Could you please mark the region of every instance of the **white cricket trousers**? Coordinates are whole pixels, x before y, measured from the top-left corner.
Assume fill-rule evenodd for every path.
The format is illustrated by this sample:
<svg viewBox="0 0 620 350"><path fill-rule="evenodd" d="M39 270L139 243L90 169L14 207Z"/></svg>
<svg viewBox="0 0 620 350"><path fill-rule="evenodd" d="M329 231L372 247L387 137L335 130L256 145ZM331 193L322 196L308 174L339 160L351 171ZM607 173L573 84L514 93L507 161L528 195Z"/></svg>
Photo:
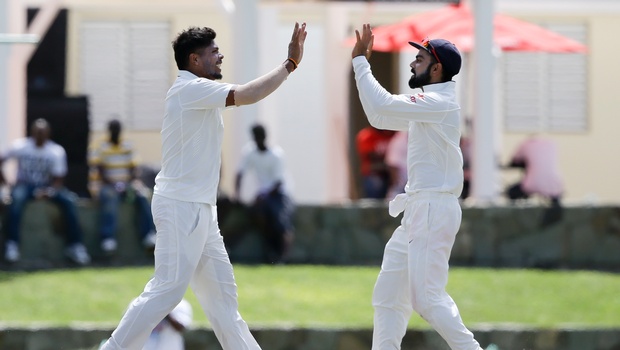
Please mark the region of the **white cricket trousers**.
<svg viewBox="0 0 620 350"><path fill-rule="evenodd" d="M132 302L116 329L101 349L110 350L141 350L152 330L182 299L189 284L206 314L221 345L224 350L255 350L260 348L238 311L237 290L231 264L218 228L216 207L206 204L180 201L154 195L152 202L152 210L157 232L155 255L155 270L153 278L148 282L141 295Z"/></svg>
<svg viewBox="0 0 620 350"><path fill-rule="evenodd" d="M392 202L389 214L396 216L404 208L403 220L386 245L381 270L375 285L372 300L375 311L372 350L389 350L400 349L402 340L406 332L409 319L414 310L438 332L453 350L477 350L481 349L470 331L464 326L457 307L453 300L445 290L448 280L449 258L454 241L461 222L461 210L457 197L452 194L436 192L421 192L414 194L399 195L393 202L400 201L400 208L392 214Z"/></svg>

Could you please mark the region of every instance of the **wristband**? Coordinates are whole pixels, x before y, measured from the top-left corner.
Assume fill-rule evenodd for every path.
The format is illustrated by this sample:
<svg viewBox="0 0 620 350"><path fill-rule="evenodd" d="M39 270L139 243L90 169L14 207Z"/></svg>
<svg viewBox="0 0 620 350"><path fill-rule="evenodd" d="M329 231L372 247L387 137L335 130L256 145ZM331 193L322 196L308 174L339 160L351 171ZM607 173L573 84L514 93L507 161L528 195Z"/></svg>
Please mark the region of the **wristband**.
<svg viewBox="0 0 620 350"><path fill-rule="evenodd" d="M292 58L287 58L287 61L290 61L293 65L293 70L294 70L298 67L298 63Z"/></svg>

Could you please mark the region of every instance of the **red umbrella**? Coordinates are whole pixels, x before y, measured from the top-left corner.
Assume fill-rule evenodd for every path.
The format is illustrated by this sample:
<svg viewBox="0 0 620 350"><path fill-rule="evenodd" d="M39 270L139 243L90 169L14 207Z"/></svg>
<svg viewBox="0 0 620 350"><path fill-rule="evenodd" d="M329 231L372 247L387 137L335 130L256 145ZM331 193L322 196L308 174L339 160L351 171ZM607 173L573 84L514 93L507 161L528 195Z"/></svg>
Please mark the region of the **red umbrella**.
<svg viewBox="0 0 620 350"><path fill-rule="evenodd" d="M373 28L374 40L373 50L385 52L399 51L411 47L407 41L421 41L425 38L441 38L451 41L463 52L470 52L474 44L474 19L468 5L449 5L433 11L417 14L407 18L397 23ZM523 21L497 13L494 17L494 43L504 51L531 51L560 53L579 52L587 52L586 46L576 41L531 23ZM348 39L348 44L353 44L355 39Z"/></svg>

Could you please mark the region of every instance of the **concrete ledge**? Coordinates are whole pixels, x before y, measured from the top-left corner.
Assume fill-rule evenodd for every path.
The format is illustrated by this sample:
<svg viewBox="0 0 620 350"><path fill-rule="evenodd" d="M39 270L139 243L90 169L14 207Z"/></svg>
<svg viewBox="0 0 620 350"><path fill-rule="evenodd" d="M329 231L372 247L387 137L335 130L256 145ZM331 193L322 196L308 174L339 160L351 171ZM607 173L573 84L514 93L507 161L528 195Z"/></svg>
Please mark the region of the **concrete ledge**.
<svg viewBox="0 0 620 350"><path fill-rule="evenodd" d="M542 224L548 208L524 205L496 207L463 207L463 221L453 249L451 264L463 266L558 268L580 268L614 270L620 269L620 207L611 206L587 207L566 207L559 221L549 225ZM310 205L298 206L294 219L296 230L294 243L289 259L291 263L349 265L380 265L385 244L401 220L389 216L385 202L361 201L342 205L314 206ZM68 264L62 253L64 238L59 209L46 201L34 201L28 204L22 223L22 267L56 267ZM139 241L133 205L123 204L120 214L119 249L113 257L104 256L99 247L97 203L82 199L78 205L79 218L85 234L85 243L95 262L108 265L152 264L152 255L144 251ZM258 263L262 261L262 240L244 209L237 207L220 216L220 227L233 262Z"/></svg>
<svg viewBox="0 0 620 350"><path fill-rule="evenodd" d="M472 329L477 339L484 348L493 342L502 350L620 350L620 329L537 329L512 326L510 327ZM297 329L255 328L252 332L263 349L275 350L370 350L372 339L372 329L319 329L301 328ZM113 329L99 329L92 327L48 328L39 327L23 328L0 327L0 350L85 350L96 349L101 340L108 337ZM436 332L430 330L410 329L404 337L402 345L402 350L450 350L447 345ZM190 329L185 335L187 350L222 350L211 328Z"/></svg>

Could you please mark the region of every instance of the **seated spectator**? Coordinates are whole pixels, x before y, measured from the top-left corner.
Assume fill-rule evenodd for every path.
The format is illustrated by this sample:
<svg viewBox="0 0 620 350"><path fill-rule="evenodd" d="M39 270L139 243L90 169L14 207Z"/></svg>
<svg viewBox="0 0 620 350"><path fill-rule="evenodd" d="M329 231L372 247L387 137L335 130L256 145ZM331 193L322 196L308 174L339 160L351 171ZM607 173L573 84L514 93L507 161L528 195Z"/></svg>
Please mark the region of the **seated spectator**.
<svg viewBox="0 0 620 350"><path fill-rule="evenodd" d="M558 167L558 157L556 145L552 140L537 136L531 136L522 142L513 156L508 166L524 168L524 175L521 181L507 188L506 195L512 200L528 198L533 195L538 195L550 201L551 209L546 211L542 224L544 226L557 221L561 218L562 213L560 200L564 190L563 183Z"/></svg>
<svg viewBox="0 0 620 350"><path fill-rule="evenodd" d="M258 181L259 188L254 197L255 199L252 210L256 216L257 221L265 240L267 249L265 258L267 263L283 263L293 240L293 231L292 218L294 206L285 188L284 177L284 162L282 149L276 146L267 146L266 141L266 131L262 125L256 125L251 129L254 143L245 148L238 170L235 183L235 197L239 200L242 178L247 171L253 171Z"/></svg>
<svg viewBox="0 0 620 350"><path fill-rule="evenodd" d="M67 172L66 152L63 147L50 140L50 127L47 121L43 119L36 119L31 126L31 133L29 137L15 141L7 152L0 158L0 166L6 159L15 159L17 163L17 176L11 192L11 202L8 208L8 215L7 240L5 246L5 259L9 262L16 262L21 258L19 249L20 237L19 232L22 214L27 202L33 199L48 199L58 204L61 208L66 220L67 228L67 247L64 254L71 260L80 265L90 264L90 257L82 242L83 234L78 222L75 204L76 195L63 186L63 180ZM5 178L0 170L0 183L5 184Z"/></svg>
<svg viewBox="0 0 620 350"><path fill-rule="evenodd" d="M193 311L190 303L183 298L180 303L161 321L157 325L150 334L142 350L184 350L185 348L183 333L190 327L193 320ZM101 348L107 339L100 342L99 348Z"/></svg>
<svg viewBox="0 0 620 350"><path fill-rule="evenodd" d="M386 197L390 183L390 173L387 165L385 162L385 158L389 143L395 132L388 130L381 130L368 126L358 132L356 139L357 149L360 159L360 169L362 178L363 198L382 199Z"/></svg>
<svg viewBox="0 0 620 350"><path fill-rule="evenodd" d="M151 251L154 247L156 235L149 200L150 192L136 176L136 167L133 148L130 142L121 139L122 126L119 120L111 120L108 124L108 137L92 150L90 155L91 173L91 189L98 198L101 212L100 225L101 249L107 254L113 253L117 248L116 232L118 227L118 211L122 200L133 201L138 215L137 219L141 242L146 249Z"/></svg>
<svg viewBox="0 0 620 350"><path fill-rule="evenodd" d="M142 350L181 350L185 349L183 334L187 328L191 325L193 316L192 308L190 303L183 298L180 303L154 328Z"/></svg>

